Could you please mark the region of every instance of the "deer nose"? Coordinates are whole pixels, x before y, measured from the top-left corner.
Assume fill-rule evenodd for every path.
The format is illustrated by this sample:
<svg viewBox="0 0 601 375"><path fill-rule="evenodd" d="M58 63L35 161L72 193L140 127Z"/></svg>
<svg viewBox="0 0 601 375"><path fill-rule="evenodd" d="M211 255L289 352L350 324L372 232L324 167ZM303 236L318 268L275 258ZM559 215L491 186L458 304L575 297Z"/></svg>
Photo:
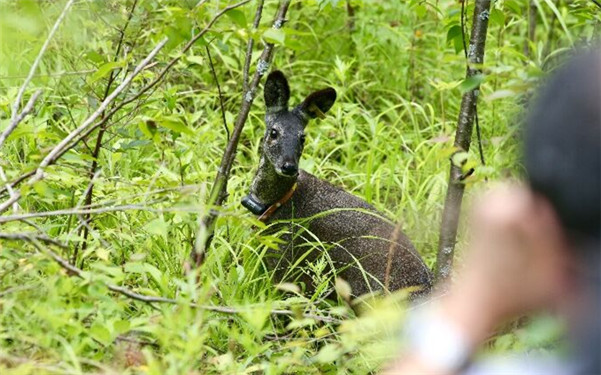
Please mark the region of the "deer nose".
<svg viewBox="0 0 601 375"><path fill-rule="evenodd" d="M282 173L288 176L294 176L296 175L298 171L298 167L294 164L289 162L285 162L282 167Z"/></svg>

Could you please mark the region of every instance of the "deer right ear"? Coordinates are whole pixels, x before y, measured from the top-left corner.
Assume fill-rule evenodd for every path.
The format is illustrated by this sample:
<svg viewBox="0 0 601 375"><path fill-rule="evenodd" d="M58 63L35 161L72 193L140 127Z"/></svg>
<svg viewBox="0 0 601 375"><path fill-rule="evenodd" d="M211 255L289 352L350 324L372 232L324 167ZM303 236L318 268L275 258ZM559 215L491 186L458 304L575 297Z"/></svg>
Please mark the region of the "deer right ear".
<svg viewBox="0 0 601 375"><path fill-rule="evenodd" d="M288 103L290 96L290 91L287 79L281 71L276 70L276 71L271 72L267 78L264 88L264 98L267 109L267 113L274 113L289 109L288 108Z"/></svg>
<svg viewBox="0 0 601 375"><path fill-rule="evenodd" d="M297 108L298 111L305 116L311 119L318 118L324 118L326 113L333 105L336 100L337 95L335 89L330 87L313 93L308 96Z"/></svg>

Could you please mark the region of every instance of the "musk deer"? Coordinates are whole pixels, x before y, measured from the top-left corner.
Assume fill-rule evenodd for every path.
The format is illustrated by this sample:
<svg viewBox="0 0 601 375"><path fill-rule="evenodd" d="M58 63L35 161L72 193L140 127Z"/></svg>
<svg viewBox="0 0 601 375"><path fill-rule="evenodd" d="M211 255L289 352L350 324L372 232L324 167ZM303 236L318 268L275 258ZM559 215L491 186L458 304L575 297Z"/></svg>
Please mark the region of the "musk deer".
<svg viewBox="0 0 601 375"><path fill-rule="evenodd" d="M337 187L298 168L305 141L304 130L311 118L322 117L332 107L336 99L336 92L332 87L312 93L299 105L290 111L288 105L290 92L287 80L282 72L274 71L268 76L264 89L266 108L266 130L262 140L260 163L248 195L241 200L243 205L265 223L279 223L275 227L291 229L284 237L284 243L276 254L269 254L266 265L275 270L275 276L280 282L293 266L318 259L322 250L313 245L316 238L327 246L328 264L335 269L336 273L350 284L354 296L384 289L393 290L413 286L421 286L421 294L428 292L431 286L431 274L407 237L371 205ZM311 278L306 274L300 277L310 291L314 290ZM292 219L304 219L294 221L297 225L290 225Z"/></svg>

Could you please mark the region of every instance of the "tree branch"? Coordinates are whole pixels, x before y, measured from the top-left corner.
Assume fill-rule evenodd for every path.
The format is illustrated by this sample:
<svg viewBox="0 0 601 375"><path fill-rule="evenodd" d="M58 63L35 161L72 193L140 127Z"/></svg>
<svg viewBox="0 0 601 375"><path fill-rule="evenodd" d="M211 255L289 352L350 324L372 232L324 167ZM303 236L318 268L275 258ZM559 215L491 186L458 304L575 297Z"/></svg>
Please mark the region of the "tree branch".
<svg viewBox="0 0 601 375"><path fill-rule="evenodd" d="M254 47L254 40L252 36L249 36L249 39L247 43L247 48L245 57L245 61L243 73L243 92L248 92L249 77L250 67L252 58L252 54ZM253 23L253 28L251 32L253 32L258 28L262 16L262 12L264 4L264 0L259 0Z"/></svg>
<svg viewBox="0 0 601 375"><path fill-rule="evenodd" d="M11 119L9 126L0 134L0 149L1 149L5 141L16 128L21 121L32 111L35 103L42 92L42 90L37 90L30 98L22 112L18 114L15 118Z"/></svg>
<svg viewBox="0 0 601 375"><path fill-rule="evenodd" d="M226 134L229 143L230 137L230 133L228 128L226 119L222 93L218 78L214 68L213 62L211 56L210 51L207 44L205 48L209 61L211 71L217 87L219 99L222 118L223 124Z"/></svg>
<svg viewBox="0 0 601 375"><path fill-rule="evenodd" d="M49 45L52 38L58 29L63 20L72 4L73 4L74 0L69 0L65 5L61 13L57 19L44 43L43 44L38 54L31 67L28 75L25 80L25 81L19 90L11 111L11 124L16 121L18 114L19 107L25 91L28 85L32 79L43 56L45 52Z"/></svg>
<svg viewBox="0 0 601 375"><path fill-rule="evenodd" d="M15 130L18 125L33 109L35 103L42 92L42 90L37 90L30 98L28 102L22 112L13 119L5 131L0 134L0 151L4 143L10 134ZM7 177L1 164L0 165L0 178L3 184L5 184L5 188L11 198L16 194L7 178ZM16 200L13 204L13 210L15 213L18 212L19 206Z"/></svg>

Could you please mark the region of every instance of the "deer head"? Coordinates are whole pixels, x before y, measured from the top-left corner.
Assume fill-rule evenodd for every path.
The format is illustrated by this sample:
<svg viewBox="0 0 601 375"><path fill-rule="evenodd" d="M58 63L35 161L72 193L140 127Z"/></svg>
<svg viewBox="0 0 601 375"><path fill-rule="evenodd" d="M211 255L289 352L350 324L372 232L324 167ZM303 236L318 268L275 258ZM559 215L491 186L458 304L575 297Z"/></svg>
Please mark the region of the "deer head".
<svg viewBox="0 0 601 375"><path fill-rule="evenodd" d="M305 139L304 130L310 119L323 116L332 106L336 99L336 91L331 87L311 93L302 103L290 110L288 104L290 96L290 91L287 79L281 71L273 71L267 78L264 89L264 96L266 107L266 129L261 146L261 162L251 188L251 193L241 201L245 207L255 214L260 214L266 207L279 199L294 183L298 175L300 158L304 147Z"/></svg>

